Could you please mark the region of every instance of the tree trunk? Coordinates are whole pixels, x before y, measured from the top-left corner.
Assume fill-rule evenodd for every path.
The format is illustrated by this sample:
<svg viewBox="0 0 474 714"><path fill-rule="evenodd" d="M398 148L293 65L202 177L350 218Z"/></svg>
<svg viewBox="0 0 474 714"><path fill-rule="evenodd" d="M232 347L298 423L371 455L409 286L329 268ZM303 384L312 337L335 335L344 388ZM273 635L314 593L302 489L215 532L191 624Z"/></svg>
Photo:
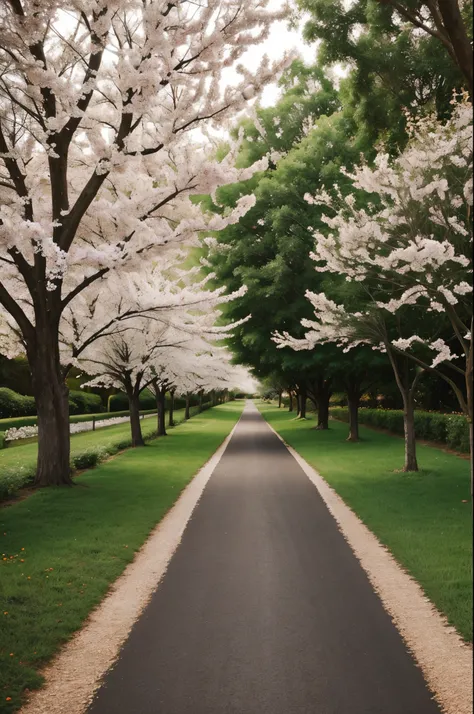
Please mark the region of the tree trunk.
<svg viewBox="0 0 474 714"><path fill-rule="evenodd" d="M318 417L317 430L325 430L329 429L329 396L322 395L318 400Z"/></svg>
<svg viewBox="0 0 474 714"><path fill-rule="evenodd" d="M185 401L185 419L188 420L190 419L190 395L188 394L186 394Z"/></svg>
<svg viewBox="0 0 474 714"><path fill-rule="evenodd" d="M455 59L466 79L467 87L472 100L473 94L473 57L472 48L464 23L460 10L459 4L457 0L438 0L439 10L443 19L443 22L450 40Z"/></svg>
<svg viewBox="0 0 474 714"><path fill-rule="evenodd" d="M359 423L358 414L360 403L360 399L362 391L361 386L361 379L353 375L348 375L345 381L345 389L348 403L349 421L349 433L347 441L355 442L359 442Z"/></svg>
<svg viewBox="0 0 474 714"><path fill-rule="evenodd" d="M300 414L300 410L301 400L299 391L297 391L295 396L296 398L296 404L297 418L299 418Z"/></svg>
<svg viewBox="0 0 474 714"><path fill-rule="evenodd" d="M329 401L331 394L330 382L327 380L321 379L318 386L318 417L317 430L325 430L329 429Z"/></svg>
<svg viewBox="0 0 474 714"><path fill-rule="evenodd" d="M359 442L359 425L358 414L360 397L358 392L347 391L348 400L349 422L349 435L347 441L354 442Z"/></svg>
<svg viewBox="0 0 474 714"><path fill-rule="evenodd" d="M414 407L412 390L407 390L406 394L402 394L404 406L404 423L405 445L405 461L403 470L406 472L414 471L418 471L418 467L416 455L416 443L414 419Z"/></svg>
<svg viewBox="0 0 474 714"><path fill-rule="evenodd" d="M157 432L158 436L166 436L165 413L166 413L165 402L165 395L166 391L165 388L157 388L155 393L157 406Z"/></svg>
<svg viewBox="0 0 474 714"><path fill-rule="evenodd" d="M199 392L199 412L200 414L203 410L203 391Z"/></svg>
<svg viewBox="0 0 474 714"><path fill-rule="evenodd" d="M289 390L288 395L289 393L289 412L292 412L294 408L293 401L293 395L292 391Z"/></svg>
<svg viewBox="0 0 474 714"><path fill-rule="evenodd" d="M170 397L170 402L169 411L168 426L171 427L175 426L174 417L174 390L169 391Z"/></svg>
<svg viewBox="0 0 474 714"><path fill-rule="evenodd" d="M473 452L474 446L474 432L472 419L469 423L469 432L470 454L471 478L471 501L474 497L474 464L473 460L474 450Z"/></svg>
<svg viewBox="0 0 474 714"><path fill-rule="evenodd" d="M131 432L132 440L132 447L144 446L144 442L141 429L140 416L139 394L136 394L133 389L127 388L127 394L129 402Z"/></svg>
<svg viewBox="0 0 474 714"><path fill-rule="evenodd" d="M34 354L28 354L38 419L38 453L35 486L72 485L70 461L70 443L68 390L60 367L57 336L51 335L51 328L48 324L44 329L38 328Z"/></svg>
<svg viewBox="0 0 474 714"><path fill-rule="evenodd" d="M301 387L300 391L299 400L299 418L301 419L305 419L306 417L307 405L307 396L306 387Z"/></svg>
<svg viewBox="0 0 474 714"><path fill-rule="evenodd" d="M52 324L50 315L43 319L40 312L37 316L37 327L32 343L27 344L27 353L32 379L32 384L37 412L38 434L38 452L35 485L39 486L62 485L72 485L70 462L70 443L68 391L60 365L59 354L58 325Z"/></svg>
<svg viewBox="0 0 474 714"><path fill-rule="evenodd" d="M279 395L279 399L278 408L281 408L282 406L282 393L280 390Z"/></svg>
<svg viewBox="0 0 474 714"><path fill-rule="evenodd" d="M405 456L405 461L403 471L418 471L416 452L416 442L414 422L414 395L416 386L422 372L418 370L410 385L409 363L407 358L403 359L401 368L391 347L391 343L385 342L385 347L392 366L396 382L403 400L404 416Z"/></svg>

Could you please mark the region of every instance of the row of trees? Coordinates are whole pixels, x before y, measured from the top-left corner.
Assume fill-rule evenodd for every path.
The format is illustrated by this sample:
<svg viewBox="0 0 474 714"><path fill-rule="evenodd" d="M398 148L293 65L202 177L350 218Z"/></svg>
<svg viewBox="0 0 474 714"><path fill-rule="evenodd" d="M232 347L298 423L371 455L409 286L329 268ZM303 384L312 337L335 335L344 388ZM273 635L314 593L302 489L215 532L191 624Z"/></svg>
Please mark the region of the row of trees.
<svg viewBox="0 0 474 714"><path fill-rule="evenodd" d="M7 0L0 5L0 352L9 357L26 353L37 407L39 431L37 483L58 484L70 482L67 373L86 360L89 367L95 365L132 364L144 353L140 346L128 355L125 334L148 332L153 320L181 300L191 308L185 292L178 297L168 285L166 270L173 260L170 251L178 245L195 243L202 229L221 229L239 219L255 201L247 195L226 215L205 216L190 198L196 193L213 193L218 186L247 178L268 164L265 158L256 167L235 168L238 140L223 161L218 162L207 132L225 127L287 63L287 57L272 65L266 58L253 72L237 65L247 48L266 38L272 22L284 16L282 12L270 12L262 0L207 0L199 4L181 0L96 0L92 2ZM223 69L235 67L241 79L230 86L221 82ZM152 354L161 352L169 341L172 350L178 337L164 333ZM99 348L101 357L94 352L97 340L105 340ZM148 316L146 325L131 321Z"/></svg>
<svg viewBox="0 0 474 714"><path fill-rule="evenodd" d="M472 425L472 177L472 111L468 75L440 40L425 3L412 3L432 32L424 32L401 11L409 3L338 3L306 0L300 4L312 14L306 36L321 39L318 67L308 68L296 62L281 81L286 94L276 107L259 112L258 123L244 123L246 140L237 165L245 165L272 149L285 154L281 161L251 180L218 190L217 197L231 208L244 193L255 192L256 205L236 224L216 235L210 260L221 282L233 290L246 283L249 291L229 307L229 316L236 321L251 312L252 318L237 329L231 344L240 360L281 391L297 395L299 415L304 417L308 397L318 409L318 428L327 428L330 393L345 390L351 414L349 439L358 439L357 410L363 392L398 390L404 408L406 437L405 470L418 470L412 415L416 396L427 384L443 398L437 406L461 410ZM336 61L348 61L353 68L337 89L330 79L329 65ZM218 213L220 209L209 200L206 205ZM469 18L468 2L460 10Z"/></svg>

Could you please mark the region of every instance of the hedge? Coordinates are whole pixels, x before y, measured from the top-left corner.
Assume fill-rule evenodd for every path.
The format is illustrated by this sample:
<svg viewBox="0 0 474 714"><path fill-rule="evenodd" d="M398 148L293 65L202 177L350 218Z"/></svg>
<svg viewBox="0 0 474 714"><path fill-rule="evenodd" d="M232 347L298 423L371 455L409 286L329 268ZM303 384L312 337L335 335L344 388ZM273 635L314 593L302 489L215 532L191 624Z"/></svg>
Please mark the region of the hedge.
<svg viewBox="0 0 474 714"><path fill-rule="evenodd" d="M0 390L0 418L17 417L36 415L36 410L34 398L30 396L26 396L19 394L8 388L1 387Z"/></svg>
<svg viewBox="0 0 474 714"><path fill-rule="evenodd" d="M69 413L73 415L78 414L91 414L103 412L104 410L101 397L96 394L85 392L82 390L72 390L69 394Z"/></svg>
<svg viewBox="0 0 474 714"><path fill-rule="evenodd" d="M469 425L464 416L444 414L433 412L415 411L415 432L416 438L446 444L449 448L460 452L469 453ZM386 429L395 434L404 435L403 410L396 410L361 408L359 412L359 422L364 425ZM347 408L343 407L330 408L330 415L339 420L349 422L349 413Z"/></svg>
<svg viewBox="0 0 474 714"><path fill-rule="evenodd" d="M35 416L36 414L36 409L34 397L19 394L8 388L0 388L0 419ZM74 415L77 414L98 413L104 410L100 396L92 393L81 391L71 391L69 394L69 412Z"/></svg>
<svg viewBox="0 0 474 714"><path fill-rule="evenodd" d="M108 400L108 411L111 412L128 409L128 396L124 393L121 392L117 394L111 395ZM156 409L156 397L147 389L140 394L140 406L141 410L147 410ZM181 409L185 407L185 399L181 397L175 397L174 404L174 409ZM198 397L195 395L191 395L191 406L196 406L198 403ZM166 407L168 410L170 401L168 394L166 397Z"/></svg>

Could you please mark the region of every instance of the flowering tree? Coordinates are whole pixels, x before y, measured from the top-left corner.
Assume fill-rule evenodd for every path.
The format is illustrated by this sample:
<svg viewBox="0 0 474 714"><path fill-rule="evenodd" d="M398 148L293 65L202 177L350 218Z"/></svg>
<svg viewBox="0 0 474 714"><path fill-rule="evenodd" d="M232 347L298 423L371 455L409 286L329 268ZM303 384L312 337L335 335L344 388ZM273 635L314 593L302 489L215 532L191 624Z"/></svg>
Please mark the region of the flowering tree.
<svg viewBox="0 0 474 714"><path fill-rule="evenodd" d="M309 202L324 203L333 215L324 217L329 231L317 231L314 255L317 271L337 273L360 285L359 295L363 295L362 309L356 311L350 306L334 302L323 293L306 295L314 307L316 319L302 323L309 330L301 343L285 333L275 339L294 347L312 349L316 344L335 341L349 349L359 343L368 343L388 354L404 401L407 449L405 469L416 469L413 422L408 418L413 410L413 392L422 370L432 371L448 382L456 394L461 409L470 423L472 445L473 394L472 307L470 297L472 289L472 111L470 103L456 103L452 117L445 125L429 117L410 124L410 141L405 151L392 163L386 155L379 154L373 168L362 166L350 176L358 196L350 195L344 200L335 200L324 190L316 198L306 197ZM397 363L398 355L420 368L406 383ZM399 333L396 338L391 334L395 323ZM365 204L364 209L356 206L361 198Z"/></svg>
<svg viewBox="0 0 474 714"><path fill-rule="evenodd" d="M68 412L67 391L61 369L59 334L64 313L69 307L78 323L91 317L80 312L79 296L111 272L139 271L143 261L157 260L165 245L192 239L206 225L202 213L188 201L192 193L212 193L218 185L240 178L233 168L233 152L221 163L213 162L207 147L196 142L196 128L205 136L207 124L221 126L278 73L285 61L272 67L266 59L253 73L240 68L241 80L236 86L221 87L221 70L236 63L246 48L266 38L271 22L282 14L269 12L260 0L206 0L202 3L125 0L74 0L30 3L25 0L7 0L0 8L0 321L3 353L26 351L31 371L39 422L38 484L69 482ZM246 197L237 208L237 214L218 218L215 227L219 229L245 211L252 202Z"/></svg>
<svg viewBox="0 0 474 714"><path fill-rule="evenodd" d="M186 285L184 280L196 271L177 271L174 276L168 268L166 277L156 268L147 275L136 276L137 288L141 286L143 294L143 283L148 287L153 283L154 290L152 294L153 308L145 313L130 315L118 321L114 319L99 337L94 332L94 339L88 339L81 335L83 342L74 363L83 367L88 374L95 376L86 386L114 386L125 390L129 401L132 442L133 447L143 445L139 416L139 395L146 387L151 386L157 399L159 435L164 434L164 397L167 390L173 393L186 379L189 390L189 373L195 369L195 361L210 350L210 342L228 335L233 326L217 327L215 323L220 315L219 306L241 295L246 289L224 296L224 288L213 290L205 289L213 274L203 280ZM119 309L111 297L104 302L115 306L114 315ZM114 301L122 302L123 298L119 292Z"/></svg>

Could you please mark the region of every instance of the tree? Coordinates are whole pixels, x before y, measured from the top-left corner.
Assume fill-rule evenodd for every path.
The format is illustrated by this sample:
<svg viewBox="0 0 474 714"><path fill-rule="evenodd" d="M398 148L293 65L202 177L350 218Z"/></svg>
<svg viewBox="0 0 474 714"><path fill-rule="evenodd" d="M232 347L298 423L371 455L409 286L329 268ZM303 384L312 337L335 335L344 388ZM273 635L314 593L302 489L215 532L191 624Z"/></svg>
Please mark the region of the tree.
<svg viewBox="0 0 474 714"><path fill-rule="evenodd" d="M351 176L356 194L336 201L326 192L306 199L328 206L332 215L325 218L328 230L315 233L314 257L317 272L329 271L361 286L365 301L363 308L355 311L352 305L337 304L324 294L307 293L317 319L304 323L309 330L305 337L308 346L335 341L350 347L365 342L388 353L404 402L407 452L406 469L416 469L416 460L413 456L414 427L409 418L413 411L414 389L422 371L434 372L451 386L470 425L472 447L473 392L472 305L468 295L472 292L472 113L470 103L455 103L453 117L444 124L433 118L420 119L411 125L409 145L393 163L386 154L379 155L373 168L361 166ZM410 378L405 367L410 363L419 368ZM358 207L358 191L364 196L362 209ZM453 352L457 343L459 354ZM400 357L405 368L400 369ZM394 337L395 327L400 333Z"/></svg>
<svg viewBox="0 0 474 714"><path fill-rule="evenodd" d="M170 394L170 413L169 426L173 426L173 395L179 386L188 392L192 383L189 375L194 372L196 362L202 366L204 358L212 348L212 342L226 336L234 326L230 325L224 328L215 326L220 314L218 307L239 296L243 291L228 295L223 295L223 289L211 290L206 289L209 278L186 285L183 280L196 271L178 271L175 279L169 268L164 276L155 268L152 272L155 286L161 289L159 309L154 296L155 308L146 315L133 316L119 322L115 322L99 337L89 341L80 353L79 362L89 375L96 375L87 386L117 386L125 391L129 400L132 446L144 446L139 415L140 406L139 401L140 393L147 387L151 387L157 399L158 425L158 435L165 435L164 416L164 400L166 391ZM113 304L111 297L105 300L106 304Z"/></svg>
<svg viewBox="0 0 474 714"><path fill-rule="evenodd" d="M442 43L431 34L425 33L401 16L394 6L410 9L416 13L422 6L426 21L428 3L412 2L384 2L376 0L354 0L349 3L338 0L299 0L298 5L310 14L304 30L306 38L311 41L319 40L318 61L330 71L332 66L342 64L348 71L348 76L340 82L340 94L345 113L353 116L361 142L375 145L382 139L389 152L396 155L406 144L406 109L419 111L425 108L428 112L435 110L440 119L446 119L451 111L450 102L453 90L460 90L467 82L456 62L450 60ZM469 1L463 5L466 11L473 4ZM466 26L471 24L467 18Z"/></svg>
<svg viewBox="0 0 474 714"><path fill-rule="evenodd" d="M409 2L400 2L396 0L377 0L382 4L390 6L400 17L439 41L444 47L452 59L459 67L465 77L471 98L473 94L473 59L472 44L469 38L466 25L472 24L472 1L463 2L461 9L458 0L444 0ZM462 8L467 12L471 17L463 17Z"/></svg>
<svg viewBox="0 0 474 714"><path fill-rule="evenodd" d="M235 171L232 150L226 160L216 163L205 143L197 143L194 130L208 125L221 126L277 75L286 60L272 66L265 59L254 73L245 70L238 85L221 88L221 69L235 64L247 47L266 37L270 23L282 13L270 13L256 0L208 0L198 6L182 1L137 3L130 0L101 0L80 6L74 1L31 5L22 0L7 0L0 9L0 296L3 349L9 355L26 350L37 407L39 433L37 482L43 484L69 483L69 437L67 389L61 367L59 334L65 310L70 307L78 321L91 319L80 313L76 298L111 272L139 271L143 261L158 260L167 243L192 241L207 222L188 198L194 193L213 192L219 184L240 179ZM246 198L233 216L215 217L217 229L238 218L253 201Z"/></svg>

